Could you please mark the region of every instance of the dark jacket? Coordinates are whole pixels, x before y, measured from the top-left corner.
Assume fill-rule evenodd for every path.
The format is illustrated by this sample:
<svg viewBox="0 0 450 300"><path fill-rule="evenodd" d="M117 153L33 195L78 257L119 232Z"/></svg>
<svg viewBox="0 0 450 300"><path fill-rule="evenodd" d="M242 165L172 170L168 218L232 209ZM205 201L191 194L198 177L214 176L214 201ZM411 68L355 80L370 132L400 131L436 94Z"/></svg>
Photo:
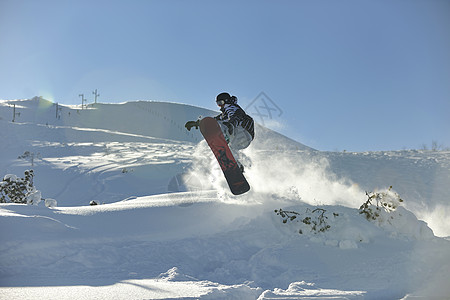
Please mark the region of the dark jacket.
<svg viewBox="0 0 450 300"><path fill-rule="evenodd" d="M250 133L253 140L254 138L254 122L252 118L246 114L240 106L236 104L225 104L221 109L221 114L215 117L216 120L220 120L224 122L227 122L233 125L234 127L241 126Z"/></svg>

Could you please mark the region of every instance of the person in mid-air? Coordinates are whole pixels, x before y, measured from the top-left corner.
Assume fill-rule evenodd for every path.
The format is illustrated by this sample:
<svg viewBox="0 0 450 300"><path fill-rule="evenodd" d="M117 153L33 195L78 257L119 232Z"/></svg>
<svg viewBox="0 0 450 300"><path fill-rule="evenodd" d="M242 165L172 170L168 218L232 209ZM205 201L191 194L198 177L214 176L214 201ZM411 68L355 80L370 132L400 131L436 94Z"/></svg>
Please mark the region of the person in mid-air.
<svg viewBox="0 0 450 300"><path fill-rule="evenodd" d="M220 107L221 114L214 117L217 121L231 150L241 150L247 148L255 137L254 129L254 120L248 115L245 112L237 103L237 96L232 96L228 93L224 92L217 95L216 100L217 105ZM189 130L194 126L198 126L199 121L188 121L185 126ZM242 165L238 162L242 171L243 169Z"/></svg>
<svg viewBox="0 0 450 300"><path fill-rule="evenodd" d="M220 107L221 114L215 117L219 124L230 147L235 150L246 149L254 138L254 120L248 115L245 112L237 103L237 97L224 92L217 95L216 100L217 105Z"/></svg>

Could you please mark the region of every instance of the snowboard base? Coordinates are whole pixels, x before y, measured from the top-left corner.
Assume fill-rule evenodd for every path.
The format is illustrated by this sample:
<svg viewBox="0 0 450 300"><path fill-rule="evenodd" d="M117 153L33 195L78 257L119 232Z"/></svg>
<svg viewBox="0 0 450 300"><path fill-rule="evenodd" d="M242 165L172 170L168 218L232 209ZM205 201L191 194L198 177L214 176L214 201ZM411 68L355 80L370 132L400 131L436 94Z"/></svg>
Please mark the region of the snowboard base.
<svg viewBox="0 0 450 300"><path fill-rule="evenodd" d="M231 192L235 195L239 195L245 193L250 190L250 186L241 171L227 143L218 123L214 118L206 117L200 121L200 131L214 154L222 170Z"/></svg>

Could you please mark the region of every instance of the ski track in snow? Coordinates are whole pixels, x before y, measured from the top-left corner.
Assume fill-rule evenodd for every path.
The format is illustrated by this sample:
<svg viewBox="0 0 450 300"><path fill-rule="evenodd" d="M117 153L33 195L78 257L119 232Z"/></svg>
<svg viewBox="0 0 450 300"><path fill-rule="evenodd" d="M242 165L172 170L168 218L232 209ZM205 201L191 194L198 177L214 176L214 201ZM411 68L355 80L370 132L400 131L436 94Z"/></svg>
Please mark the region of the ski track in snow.
<svg viewBox="0 0 450 300"><path fill-rule="evenodd" d="M185 132L179 123L211 112L184 105L155 102L134 102L117 105L101 105L83 111L61 105L60 119L55 119L53 105L42 100L14 101L22 111L17 123L8 122L10 101L0 101L0 138L8 142L1 145L0 171L21 176L26 168L34 168L35 184L45 197L57 199L58 207L50 209L43 205L31 206L10 203L0 205L0 226L4 229L0 237L0 299L19 299L307 299L445 299L450 293L446 279L450 269L450 242L443 238L437 238L421 219L426 220L441 237L450 235L449 213L450 152L411 151L413 150L355 153L318 152L261 128L253 145L242 156L252 191L236 198L230 194L211 153L195 132ZM386 190L391 184L405 201L404 206L389 214L377 225L366 220L357 210L366 199L365 191ZM315 234L300 218L285 223L273 210L297 211L303 218L320 206L331 230ZM36 154L32 167L30 159L18 159L26 150ZM104 205L87 206L92 199ZM181 189L176 193L167 193L169 187ZM134 116L133 121L121 121L125 116Z"/></svg>

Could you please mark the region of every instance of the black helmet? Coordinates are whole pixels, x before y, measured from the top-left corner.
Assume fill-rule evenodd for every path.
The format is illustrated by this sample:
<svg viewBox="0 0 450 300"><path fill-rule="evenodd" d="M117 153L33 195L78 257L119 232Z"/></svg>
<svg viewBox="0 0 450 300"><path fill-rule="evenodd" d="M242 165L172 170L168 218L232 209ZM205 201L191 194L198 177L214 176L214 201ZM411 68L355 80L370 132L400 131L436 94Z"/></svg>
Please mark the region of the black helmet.
<svg viewBox="0 0 450 300"><path fill-rule="evenodd" d="M237 98L234 96L232 96L228 93L224 92L217 95L216 99L216 103L220 106L224 105L225 104L234 104L237 102Z"/></svg>

